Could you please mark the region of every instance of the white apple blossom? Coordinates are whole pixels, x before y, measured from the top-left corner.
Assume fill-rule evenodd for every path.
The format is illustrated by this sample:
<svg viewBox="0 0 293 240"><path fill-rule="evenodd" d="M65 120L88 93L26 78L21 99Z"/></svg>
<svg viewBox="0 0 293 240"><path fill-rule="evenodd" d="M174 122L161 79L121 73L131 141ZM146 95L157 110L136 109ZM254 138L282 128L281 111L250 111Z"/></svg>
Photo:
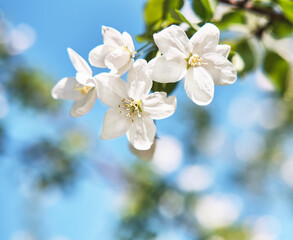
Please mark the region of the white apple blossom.
<svg viewBox="0 0 293 240"><path fill-rule="evenodd" d="M107 68L111 69L111 73L122 76L126 71L130 69L134 61L133 59L135 54L135 50L133 42L131 36L126 32L121 33L116 30L112 28L103 26L102 28L102 32L104 44L98 46L92 50L89 54L89 61L92 66L103 68Z"/></svg>
<svg viewBox="0 0 293 240"><path fill-rule="evenodd" d="M176 96L167 97L165 92L156 92L148 95L149 92L152 86L152 81L149 75L148 63L144 59L139 59L134 63L132 68L129 70L127 78L127 83L117 76L103 74L104 79L101 79L100 100L110 108L105 115L102 131L100 135L101 139L110 139L122 136L125 132L131 145L140 150L146 150L150 148L154 142L156 131L156 127L153 119L162 119L170 116L175 112L176 106Z"/></svg>
<svg viewBox="0 0 293 240"><path fill-rule="evenodd" d="M92 70L84 59L72 49L68 48L68 53L72 63L77 72L76 77L67 77L62 79L56 84L52 90L52 97L56 99L66 99L73 100L74 102L70 112L71 116L78 117L83 115L89 112L92 108L97 98L97 92L96 90L97 82L92 75Z"/></svg>
<svg viewBox="0 0 293 240"><path fill-rule="evenodd" d="M183 29L178 26L173 25L154 35L154 40L160 51L163 55L157 57L150 62L150 66L152 70L151 76L154 81L165 83L178 81L184 77L184 86L187 94L192 101L199 105L207 105L212 101L214 93L214 84L221 85L226 85L234 83L237 77L237 73L235 68L231 62L227 59L230 49L230 45L218 45L220 32L218 28L212 24L208 23L201 27L189 40Z"/></svg>

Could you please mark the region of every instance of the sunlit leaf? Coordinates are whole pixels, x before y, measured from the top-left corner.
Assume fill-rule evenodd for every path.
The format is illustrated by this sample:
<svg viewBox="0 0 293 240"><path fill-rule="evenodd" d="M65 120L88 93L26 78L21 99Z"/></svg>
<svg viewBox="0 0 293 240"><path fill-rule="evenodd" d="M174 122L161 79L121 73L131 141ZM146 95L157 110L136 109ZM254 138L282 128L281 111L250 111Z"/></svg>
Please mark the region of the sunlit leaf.
<svg viewBox="0 0 293 240"><path fill-rule="evenodd" d="M287 18L287 19L291 21L292 24L293 22L293 1L291 0L278 0L278 2L280 5L284 14Z"/></svg>

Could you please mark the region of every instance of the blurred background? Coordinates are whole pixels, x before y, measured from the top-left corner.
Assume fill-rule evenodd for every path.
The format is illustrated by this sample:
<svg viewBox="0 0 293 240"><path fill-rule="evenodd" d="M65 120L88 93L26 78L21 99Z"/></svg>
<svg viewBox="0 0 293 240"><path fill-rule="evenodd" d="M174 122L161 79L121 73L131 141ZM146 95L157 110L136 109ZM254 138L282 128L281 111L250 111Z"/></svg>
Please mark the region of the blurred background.
<svg viewBox="0 0 293 240"><path fill-rule="evenodd" d="M1 0L0 8L0 240L115 240L119 239L186 240L290 240L293 235L293 104L292 53L293 11L292 0L246 0L240 1L214 0L140 0L36 1ZM110 26L122 32L127 31L135 40L136 50L146 43L149 47L140 54L148 60L158 52L152 45L152 34L171 24L181 24L190 37L204 22L214 22L221 30L221 43L227 43L233 46L229 58L238 70L239 76L237 82L230 86L216 87L214 99L210 105L203 107L193 104L187 96L182 83L162 85L155 83L153 90L163 90L178 97L177 110L173 116L156 122L158 131L153 157L149 152L132 152L125 136L110 141L100 141L99 136L107 107L97 101L92 111L83 117L73 118L68 115L72 102L51 99L51 88L63 77L75 76L76 72L68 57L66 50L69 46L87 60L89 51L102 43L101 25ZM107 70L92 68L96 74Z"/></svg>

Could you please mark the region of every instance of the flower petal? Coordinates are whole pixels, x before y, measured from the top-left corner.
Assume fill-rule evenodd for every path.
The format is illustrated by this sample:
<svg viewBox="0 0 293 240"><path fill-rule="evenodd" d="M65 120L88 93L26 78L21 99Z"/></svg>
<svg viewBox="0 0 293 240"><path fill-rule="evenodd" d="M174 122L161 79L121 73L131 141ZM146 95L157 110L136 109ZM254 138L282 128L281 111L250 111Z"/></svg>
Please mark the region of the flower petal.
<svg viewBox="0 0 293 240"><path fill-rule="evenodd" d="M153 35L154 39L154 40L160 51L160 52L164 54L167 59L170 59L179 56L183 58L187 58L188 57L190 53L189 48L189 40L183 29L178 26L174 25L170 25L172 26L166 28L158 33L157 33Z"/></svg>
<svg viewBox="0 0 293 240"><path fill-rule="evenodd" d="M92 50L91 51L89 54L89 61L92 66L103 68L106 68L105 61L106 56L112 51L113 51L113 48L107 45L100 45L98 46Z"/></svg>
<svg viewBox="0 0 293 240"><path fill-rule="evenodd" d="M86 73L84 74L92 75L92 71L87 62L78 54L73 50L70 48L67 49L67 50L72 63L77 72Z"/></svg>
<svg viewBox="0 0 293 240"><path fill-rule="evenodd" d="M166 118L170 116L175 112L176 108L177 101L175 96L166 97L168 95L164 92L156 92L149 95L145 98L142 101L143 107L143 111L147 112L149 116L153 119L161 119Z"/></svg>
<svg viewBox="0 0 293 240"><path fill-rule="evenodd" d="M127 65L131 57L129 51L125 50L127 49L120 48L118 48L108 54L105 59L105 64L109 69L113 70L113 69L117 71L119 69Z"/></svg>
<svg viewBox="0 0 293 240"><path fill-rule="evenodd" d="M119 103L120 103L122 99L127 98L126 82L117 76L114 76L110 74L105 73L101 73L101 74L95 76L95 78L98 82L98 94L101 101L106 105L110 107L117 107Z"/></svg>
<svg viewBox="0 0 293 240"><path fill-rule="evenodd" d="M145 150L149 149L152 145L154 141L156 132L156 127L153 120L149 117L147 116L143 116L143 117L135 119L136 120L132 123L131 123L130 127L126 133L128 139L131 145L135 148L139 150Z"/></svg>
<svg viewBox="0 0 293 240"><path fill-rule="evenodd" d="M117 108L110 108L105 114L103 126L100 138L104 140L109 139L116 138L122 136L128 129L130 125L130 123L129 118L124 117L122 116Z"/></svg>
<svg viewBox="0 0 293 240"><path fill-rule="evenodd" d="M70 113L72 117L78 117L84 115L90 111L94 105L97 97L96 89L91 89L87 94L83 95L82 94L83 98L82 99L75 101L71 109Z"/></svg>
<svg viewBox="0 0 293 240"><path fill-rule="evenodd" d="M191 47L191 52L194 54L200 55L200 56L204 54L204 53L215 52L219 41L219 37L220 33L218 28L214 25L210 23L208 23L203 26L194 34L190 40Z"/></svg>
<svg viewBox="0 0 293 240"><path fill-rule="evenodd" d="M134 60L131 58L130 58L128 63L122 67L118 69L112 69L110 72L111 74L121 76L125 73L132 67Z"/></svg>
<svg viewBox="0 0 293 240"><path fill-rule="evenodd" d="M149 62L150 73L151 75L151 79L157 82L165 83L172 82L176 82L183 78L186 73L186 69L187 65L186 61L178 58L175 58L171 60L167 60L164 56L160 56L153 59Z"/></svg>
<svg viewBox="0 0 293 240"><path fill-rule="evenodd" d="M95 83L93 78L92 75L90 75L86 73L84 73L78 72L76 75L76 79L80 84L91 87L95 87Z"/></svg>
<svg viewBox="0 0 293 240"><path fill-rule="evenodd" d="M220 44L222 45L217 45L216 49L216 53L220 54L221 55L226 58L228 58L229 54L229 53L231 49L230 45L224 44Z"/></svg>
<svg viewBox="0 0 293 240"><path fill-rule="evenodd" d="M227 85L231 84L235 82L237 78L237 72L233 64L226 58L219 54L215 53L208 53L210 54L205 54L203 57L204 62L208 64L203 66L210 75L211 75L213 79L215 84L220 85Z"/></svg>
<svg viewBox="0 0 293 240"><path fill-rule="evenodd" d="M122 36L124 40L125 44L130 52L133 54L135 50L135 49L132 38L127 32L123 32Z"/></svg>
<svg viewBox="0 0 293 240"><path fill-rule="evenodd" d="M104 26L102 26L102 32L104 44L107 45L114 47L119 47L124 46L124 40L123 42L122 34L118 31L113 28Z"/></svg>
<svg viewBox="0 0 293 240"><path fill-rule="evenodd" d="M82 98L82 94L78 91L75 90L76 86L78 83L75 78L71 77L72 78L64 78L59 81L53 88L51 93L53 98L57 99L61 99L78 100Z"/></svg>
<svg viewBox="0 0 293 240"><path fill-rule="evenodd" d="M191 67L187 72L186 76L184 80L184 86L187 94L191 100L195 103L199 105L206 105L210 103L212 101L214 93L214 83L211 77L206 71L206 70L201 67Z"/></svg>
<svg viewBox="0 0 293 240"><path fill-rule="evenodd" d="M127 78L127 86L128 96L136 100L140 100L145 96L148 94L151 89L152 85L152 81L149 75L149 71L147 62L143 59L140 59L135 62L134 61L133 67L129 70Z"/></svg>

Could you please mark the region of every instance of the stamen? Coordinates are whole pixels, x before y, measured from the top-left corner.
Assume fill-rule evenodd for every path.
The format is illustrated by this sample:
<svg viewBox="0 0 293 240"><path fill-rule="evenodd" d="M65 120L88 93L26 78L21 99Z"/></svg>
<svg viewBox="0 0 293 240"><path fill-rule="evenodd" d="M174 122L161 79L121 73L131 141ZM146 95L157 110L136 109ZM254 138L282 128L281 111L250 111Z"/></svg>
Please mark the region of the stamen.
<svg viewBox="0 0 293 240"><path fill-rule="evenodd" d="M90 90L94 88L95 87L85 86L80 84L76 84L74 87L75 89L73 90L78 91L83 95L87 94ZM79 87L80 86L82 87Z"/></svg>
<svg viewBox="0 0 293 240"><path fill-rule="evenodd" d="M139 117L140 119L141 115L142 117L141 112L143 112L142 103L142 101L136 101L133 99L122 99L121 101L122 105L118 104L119 109L120 107L124 109L126 111L120 111L120 113L125 112L122 114L126 114L124 116L127 118L131 118L132 123L133 122L135 121L135 117Z"/></svg>
<svg viewBox="0 0 293 240"><path fill-rule="evenodd" d="M207 65L207 63L204 63L202 58L199 55L195 54L186 59L188 63L188 67L194 67L203 65Z"/></svg>

